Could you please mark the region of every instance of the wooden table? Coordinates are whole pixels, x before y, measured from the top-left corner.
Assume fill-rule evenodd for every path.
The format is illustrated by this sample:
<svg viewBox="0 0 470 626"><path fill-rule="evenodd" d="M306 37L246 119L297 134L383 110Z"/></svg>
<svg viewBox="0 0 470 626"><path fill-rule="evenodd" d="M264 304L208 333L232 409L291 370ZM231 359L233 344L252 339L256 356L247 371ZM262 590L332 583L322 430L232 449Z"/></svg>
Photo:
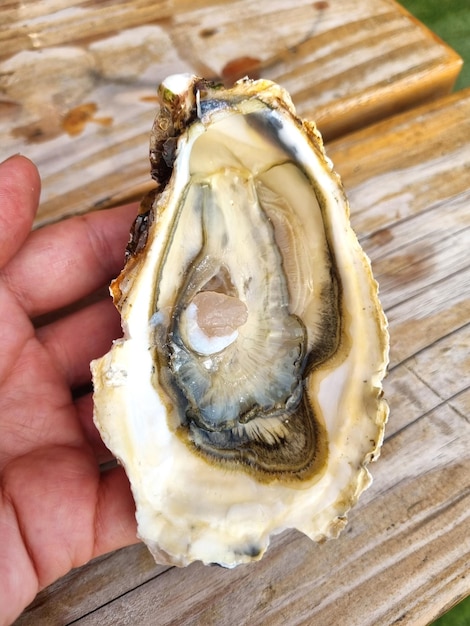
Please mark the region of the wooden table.
<svg viewBox="0 0 470 626"><path fill-rule="evenodd" d="M343 179L352 206L352 223L371 259L391 328L391 365L385 388L391 413L382 455L371 468L375 481L349 516L349 524L339 539L318 546L293 530L275 538L263 561L231 570L194 564L184 569L155 565L143 546L136 545L102 557L72 572L42 592L15 624L20 625L198 625L270 625L369 626L398 624L425 625L470 593L468 573L470 558L470 375L470 90L441 98L369 126L328 142L328 151ZM420 82L433 85L456 61L447 48L441 48L450 60L431 77L410 70L407 80L418 94ZM355 2L315 4L325 23L342 30L331 7L356 7ZM376 117L385 112L387 99L395 107L392 87L383 95L378 85L369 93L363 85L364 98L383 103L376 110ZM368 17L340 13L346 24L358 23L356 37L359 42ZM200 23L210 41L210 17L219 3L207 2ZM391 2L366 3L390 14L399 15ZM397 71L389 80L401 94L403 73ZM358 91L349 100L351 111L362 106ZM181 2L181 6L196 11L202 3ZM267 65L264 73L273 72L277 64ZM374 62L377 72L382 72L378 56ZM338 86L346 76L339 71ZM326 104L323 121L328 129ZM253 8L251 3L234 3Z"/></svg>

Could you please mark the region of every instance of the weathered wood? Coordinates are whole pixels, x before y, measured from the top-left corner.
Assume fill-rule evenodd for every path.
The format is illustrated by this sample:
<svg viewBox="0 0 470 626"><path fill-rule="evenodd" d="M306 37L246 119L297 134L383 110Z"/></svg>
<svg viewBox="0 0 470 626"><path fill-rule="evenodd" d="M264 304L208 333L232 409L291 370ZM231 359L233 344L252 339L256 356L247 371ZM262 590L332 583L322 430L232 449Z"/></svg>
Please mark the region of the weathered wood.
<svg viewBox="0 0 470 626"><path fill-rule="evenodd" d="M91 612L132 589L145 583L168 569L166 566L156 565L153 558L143 544L137 544L100 557L80 568L72 571L39 594L28 610L15 622L16 626L31 624L42 624L49 626L57 626L72 622ZM55 597L51 606L50 597Z"/></svg>
<svg viewBox="0 0 470 626"><path fill-rule="evenodd" d="M392 341L390 374L384 386L392 411L381 458L371 468L375 481L350 514L348 527L339 539L317 546L295 531L277 537L262 562L229 571L195 564L185 569L154 570L147 564L139 571L136 546L90 564L43 592L17 623L22 625L77 624L202 625L332 625L363 626L401 624L424 626L470 592L468 570L470 563L470 422L470 266L468 262L470 187L470 89L436 103L391 119L332 143L328 150L342 175L352 203L352 220L382 284ZM120 572L124 581L116 582L116 570ZM129 568L125 567L125 555L129 555Z"/></svg>
<svg viewBox="0 0 470 626"><path fill-rule="evenodd" d="M130 0L111 3L85 0L30 0L3 6L0 35L0 158L20 151L37 162L43 179L43 194L37 225L68 215L114 204L124 198L140 197L141 186L149 180L148 138L155 111L155 87L169 72L193 72L230 82L244 74L259 75L278 81L289 90L301 115L315 119L327 139L449 92L462 64L458 56L391 0L332 0L322 2L275 0L260 2L237 0L228 3L221 0Z"/></svg>
<svg viewBox="0 0 470 626"><path fill-rule="evenodd" d="M456 330L470 319L470 273L468 255L470 241L469 182L470 152L469 94L469 90L450 96L444 105L432 105L415 111L416 118L407 114L381 123L333 143L329 147L329 153L342 175L352 206L352 222L373 262L375 274L381 286L381 298L393 329L391 361L392 366Z"/></svg>

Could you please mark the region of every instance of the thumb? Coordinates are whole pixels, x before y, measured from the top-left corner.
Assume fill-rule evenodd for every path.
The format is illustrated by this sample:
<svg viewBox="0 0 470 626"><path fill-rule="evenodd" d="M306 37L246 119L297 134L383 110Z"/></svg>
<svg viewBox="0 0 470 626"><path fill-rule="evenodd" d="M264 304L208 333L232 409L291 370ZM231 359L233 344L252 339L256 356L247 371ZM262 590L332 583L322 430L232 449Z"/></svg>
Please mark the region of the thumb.
<svg viewBox="0 0 470 626"><path fill-rule="evenodd" d="M40 190L40 178L36 166L26 157L15 155L0 163L0 267L4 266L20 248L30 232L34 216L38 207Z"/></svg>

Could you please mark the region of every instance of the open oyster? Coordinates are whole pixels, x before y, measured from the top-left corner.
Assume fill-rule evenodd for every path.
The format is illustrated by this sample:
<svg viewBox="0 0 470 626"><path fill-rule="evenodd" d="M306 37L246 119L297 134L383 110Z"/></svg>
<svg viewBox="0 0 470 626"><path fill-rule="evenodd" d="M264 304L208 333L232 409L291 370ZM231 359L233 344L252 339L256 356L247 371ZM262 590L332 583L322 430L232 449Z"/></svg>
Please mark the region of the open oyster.
<svg viewBox="0 0 470 626"><path fill-rule="evenodd" d="M145 199L131 235L126 266L110 289L123 320L124 338L116 341L108 354L93 362L95 420L104 440L126 469L136 502L139 534L159 561L184 565L196 560L230 567L262 557L271 535L294 526L316 541L338 534L345 523L345 515L371 480L365 465L378 455L388 410L380 391L389 352L386 324L368 261L350 227L347 201L313 123L299 120L287 92L273 82L242 80L229 90L194 76L172 76L159 87L161 105L152 131L150 156L153 176L159 185L156 193Z"/></svg>

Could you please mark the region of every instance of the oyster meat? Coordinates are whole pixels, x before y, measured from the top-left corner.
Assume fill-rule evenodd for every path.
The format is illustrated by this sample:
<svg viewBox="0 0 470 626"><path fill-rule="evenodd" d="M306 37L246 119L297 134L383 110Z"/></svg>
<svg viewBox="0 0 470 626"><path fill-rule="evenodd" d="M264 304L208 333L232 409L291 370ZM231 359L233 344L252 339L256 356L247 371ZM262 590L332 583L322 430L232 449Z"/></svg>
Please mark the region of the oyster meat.
<svg viewBox="0 0 470 626"><path fill-rule="evenodd" d="M313 123L299 120L287 91L269 81L243 79L228 89L194 76L178 75L167 78L159 88L160 105L151 134L150 151L152 174L158 186L143 202L131 234L125 268L110 288L121 315L124 337L115 341L110 352L92 363L95 422L105 442L126 469L136 503L138 532L158 561L184 565L196 560L230 567L261 558L272 534L295 527L316 541L337 535L345 523L347 512L371 481L366 465L378 456L388 411L380 388L388 360L388 334L370 265L350 226L348 205L340 182L323 150L322 140Z"/></svg>

